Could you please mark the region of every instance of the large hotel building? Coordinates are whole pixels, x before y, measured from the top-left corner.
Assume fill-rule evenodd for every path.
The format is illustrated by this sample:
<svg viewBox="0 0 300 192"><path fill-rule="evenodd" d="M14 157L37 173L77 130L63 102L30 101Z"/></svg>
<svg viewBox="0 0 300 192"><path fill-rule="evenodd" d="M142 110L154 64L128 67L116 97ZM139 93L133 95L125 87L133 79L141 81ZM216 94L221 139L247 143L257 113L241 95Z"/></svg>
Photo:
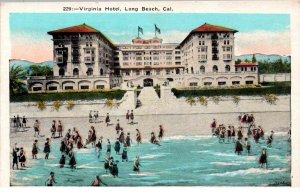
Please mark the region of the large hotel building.
<svg viewBox="0 0 300 192"><path fill-rule="evenodd" d="M156 36L152 39L143 39L139 37L132 40L132 43L124 44L115 44L100 31L85 24L48 32L48 34L53 36L53 47L54 65L53 69L54 75L50 77L28 77L27 83L29 92L59 91L70 90L89 90L117 88L126 85L142 87L160 85L166 83L172 87L209 86L223 86L253 84L258 84L258 71L256 63L245 63L235 64L234 43L234 35L237 31L233 29L217 26L206 23L191 31L181 43L163 43L163 40Z"/></svg>

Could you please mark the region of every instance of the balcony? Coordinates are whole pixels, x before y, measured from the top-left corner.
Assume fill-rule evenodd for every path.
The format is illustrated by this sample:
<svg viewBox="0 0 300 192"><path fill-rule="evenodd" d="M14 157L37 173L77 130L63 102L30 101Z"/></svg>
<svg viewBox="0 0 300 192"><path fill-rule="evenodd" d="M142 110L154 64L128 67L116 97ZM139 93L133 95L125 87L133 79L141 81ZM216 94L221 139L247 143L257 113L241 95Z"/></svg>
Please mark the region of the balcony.
<svg viewBox="0 0 300 192"><path fill-rule="evenodd" d="M212 41L212 46L218 46L219 45L217 41Z"/></svg>
<svg viewBox="0 0 300 192"><path fill-rule="evenodd" d="M73 43L72 44L71 46L74 50L74 48L77 49L75 48L79 49L80 47L80 45L76 43L77 44Z"/></svg>
<svg viewBox="0 0 300 192"><path fill-rule="evenodd" d="M218 39L218 35L217 34L213 34L211 37L211 39Z"/></svg>
<svg viewBox="0 0 300 192"><path fill-rule="evenodd" d="M212 53L215 54L219 53L219 50L216 48L212 48Z"/></svg>
<svg viewBox="0 0 300 192"><path fill-rule="evenodd" d="M213 55L212 58L212 60L219 60L219 57L217 55Z"/></svg>

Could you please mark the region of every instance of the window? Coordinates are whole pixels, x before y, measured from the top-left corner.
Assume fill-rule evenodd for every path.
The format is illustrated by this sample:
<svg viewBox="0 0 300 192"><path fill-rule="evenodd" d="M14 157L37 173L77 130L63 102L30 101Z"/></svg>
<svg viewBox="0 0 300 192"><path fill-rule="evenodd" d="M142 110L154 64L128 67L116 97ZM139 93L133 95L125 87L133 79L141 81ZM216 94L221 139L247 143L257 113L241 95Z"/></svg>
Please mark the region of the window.
<svg viewBox="0 0 300 192"><path fill-rule="evenodd" d="M252 84L253 84L253 81L246 81L246 83L247 85Z"/></svg>
<svg viewBox="0 0 300 192"><path fill-rule="evenodd" d="M65 86L65 90L73 90L73 86Z"/></svg>
<svg viewBox="0 0 300 192"><path fill-rule="evenodd" d="M104 89L106 87L103 85L96 85L96 89Z"/></svg>
<svg viewBox="0 0 300 192"><path fill-rule="evenodd" d="M93 75L93 69L92 68L88 68L87 72L85 73L89 76Z"/></svg>
<svg viewBox="0 0 300 192"><path fill-rule="evenodd" d="M223 82L218 82L218 85L226 85L226 82L222 81Z"/></svg>
<svg viewBox="0 0 300 192"><path fill-rule="evenodd" d="M139 76L140 75L140 71L138 70L136 70L136 75Z"/></svg>
<svg viewBox="0 0 300 192"><path fill-rule="evenodd" d="M156 75L160 75L160 70L156 70Z"/></svg>
<svg viewBox="0 0 300 192"><path fill-rule="evenodd" d="M213 67L213 72L218 72L218 68L215 64Z"/></svg>
<svg viewBox="0 0 300 192"><path fill-rule="evenodd" d="M230 71L230 66L228 65L225 66L225 71L228 72Z"/></svg>
<svg viewBox="0 0 300 192"><path fill-rule="evenodd" d="M172 60L172 56L166 56L166 60Z"/></svg>
<svg viewBox="0 0 300 192"><path fill-rule="evenodd" d="M168 68L166 71L167 76L168 75L170 74L170 70Z"/></svg>
<svg viewBox="0 0 300 192"><path fill-rule="evenodd" d="M142 62L136 62L137 67L138 66L142 65Z"/></svg>
<svg viewBox="0 0 300 192"><path fill-rule="evenodd" d="M190 86L198 86L198 83L196 82L190 82Z"/></svg>
<svg viewBox="0 0 300 192"><path fill-rule="evenodd" d="M200 67L200 72L203 73L205 73L205 67L203 66Z"/></svg>
<svg viewBox="0 0 300 192"><path fill-rule="evenodd" d="M91 52L91 50L87 49L85 49L85 53L88 54L92 53Z"/></svg>
<svg viewBox="0 0 300 192"><path fill-rule="evenodd" d="M240 85L240 81L232 81L232 85Z"/></svg>
<svg viewBox="0 0 300 192"><path fill-rule="evenodd" d="M75 68L73 71L73 76L78 76L79 75L79 71L78 68Z"/></svg>
<svg viewBox="0 0 300 192"><path fill-rule="evenodd" d="M212 85L212 82L204 82L205 87L206 86L208 86Z"/></svg>
<svg viewBox="0 0 300 192"><path fill-rule="evenodd" d="M83 85L80 87L82 90L86 90L89 89L89 86L87 85Z"/></svg>
<svg viewBox="0 0 300 192"><path fill-rule="evenodd" d="M176 60L180 60L182 58L180 56L176 56L175 59Z"/></svg>
<svg viewBox="0 0 300 192"><path fill-rule="evenodd" d="M126 76L129 76L130 74L129 70L128 72L127 70L125 73Z"/></svg>
<svg viewBox="0 0 300 192"><path fill-rule="evenodd" d="M41 91L42 89L42 87L33 87L33 91Z"/></svg>
<svg viewBox="0 0 300 192"><path fill-rule="evenodd" d="M57 90L57 87L55 86L49 86L48 90L52 91Z"/></svg>

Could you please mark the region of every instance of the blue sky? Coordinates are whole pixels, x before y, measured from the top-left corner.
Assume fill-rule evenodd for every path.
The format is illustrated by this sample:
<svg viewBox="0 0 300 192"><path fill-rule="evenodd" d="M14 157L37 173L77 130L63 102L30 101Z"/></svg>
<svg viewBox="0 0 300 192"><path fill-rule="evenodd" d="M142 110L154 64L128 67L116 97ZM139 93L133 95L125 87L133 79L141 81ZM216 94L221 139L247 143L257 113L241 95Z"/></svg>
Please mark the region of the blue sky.
<svg viewBox="0 0 300 192"><path fill-rule="evenodd" d="M47 32L53 30L80 24L85 23L101 31L114 42L120 43L130 43L132 38L137 37L137 26L141 26L144 30L144 36L141 37L150 38L154 36L154 23L161 29L161 37L165 39L164 43L170 41L178 43L181 42L186 35L193 29L205 23L215 24L235 29L239 31L237 35L261 32L272 33L279 33L289 31L290 23L290 16L287 14L206 14L190 13L160 14L136 13L110 14L106 13L98 14L93 13L67 14L54 13L48 14L44 13L40 14L26 13L14 13L10 15L10 26L12 41L16 39L21 40L22 38L27 39L31 39L33 43L41 43L41 41L50 41L51 37Z"/></svg>

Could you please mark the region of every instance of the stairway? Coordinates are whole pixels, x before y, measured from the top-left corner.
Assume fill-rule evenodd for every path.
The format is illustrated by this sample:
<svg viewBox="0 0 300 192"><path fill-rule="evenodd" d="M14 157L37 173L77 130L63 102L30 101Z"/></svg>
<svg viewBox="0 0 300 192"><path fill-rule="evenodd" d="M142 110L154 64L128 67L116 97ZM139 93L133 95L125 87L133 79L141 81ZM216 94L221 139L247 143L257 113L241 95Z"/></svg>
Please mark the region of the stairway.
<svg viewBox="0 0 300 192"><path fill-rule="evenodd" d="M158 103L160 103L160 99L157 94L154 88L152 87L144 87L141 91L141 92L138 97L138 98L143 106L148 106Z"/></svg>

